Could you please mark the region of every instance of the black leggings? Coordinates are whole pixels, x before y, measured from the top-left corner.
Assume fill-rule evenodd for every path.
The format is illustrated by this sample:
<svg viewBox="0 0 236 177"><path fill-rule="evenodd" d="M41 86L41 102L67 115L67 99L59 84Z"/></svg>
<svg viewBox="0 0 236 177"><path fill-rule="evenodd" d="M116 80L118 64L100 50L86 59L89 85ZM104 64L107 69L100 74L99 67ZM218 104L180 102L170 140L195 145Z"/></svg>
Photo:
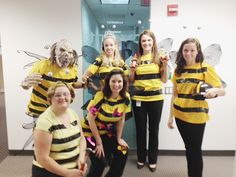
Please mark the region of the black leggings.
<svg viewBox="0 0 236 177"><path fill-rule="evenodd" d="M50 172L43 168L41 168L37 166L33 165L32 168L32 177L63 177L58 175L57 175Z"/></svg>
<svg viewBox="0 0 236 177"><path fill-rule="evenodd" d="M105 158L99 158L94 155L95 154L90 154L91 165L88 173L87 177L101 177L106 166L107 165L111 166L105 176L106 177L121 177L123 173L127 159L128 155L128 151L126 154L124 154L119 150L117 148L118 145L117 140L115 136L111 137L109 137L106 135L101 135L102 142L104 150L105 156ZM87 146L94 149L94 148L87 140Z"/></svg>
<svg viewBox="0 0 236 177"><path fill-rule="evenodd" d="M202 177L203 166L202 151L201 147L206 123L200 124L193 124L185 122L177 118L175 118L177 126L185 145L186 150L186 154L188 171L188 176L193 177Z"/></svg>

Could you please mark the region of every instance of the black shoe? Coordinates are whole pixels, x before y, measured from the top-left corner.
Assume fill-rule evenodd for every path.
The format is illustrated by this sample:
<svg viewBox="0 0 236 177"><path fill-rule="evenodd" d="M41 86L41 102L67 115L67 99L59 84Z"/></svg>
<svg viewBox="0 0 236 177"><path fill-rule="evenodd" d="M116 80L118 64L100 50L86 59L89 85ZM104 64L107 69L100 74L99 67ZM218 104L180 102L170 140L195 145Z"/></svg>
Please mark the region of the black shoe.
<svg viewBox="0 0 236 177"><path fill-rule="evenodd" d="M149 163L148 167L151 172L155 172L156 170L156 164L155 167L151 167Z"/></svg>
<svg viewBox="0 0 236 177"><path fill-rule="evenodd" d="M143 168L145 164L141 162L137 162L137 167L138 169L142 169Z"/></svg>

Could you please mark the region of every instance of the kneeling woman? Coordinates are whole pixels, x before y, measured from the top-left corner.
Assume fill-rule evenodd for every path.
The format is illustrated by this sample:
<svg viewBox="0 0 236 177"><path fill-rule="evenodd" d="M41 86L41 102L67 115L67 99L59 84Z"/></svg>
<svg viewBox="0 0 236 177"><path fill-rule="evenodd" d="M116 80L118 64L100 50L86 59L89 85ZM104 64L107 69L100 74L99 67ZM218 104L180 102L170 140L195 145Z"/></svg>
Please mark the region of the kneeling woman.
<svg viewBox="0 0 236 177"><path fill-rule="evenodd" d="M32 173L32 177L81 177L85 176L86 169L85 158L85 154L86 142L82 130L79 119L77 115L73 110L69 108L70 103L72 102L75 96L74 90L71 86L59 81L50 87L48 91L48 99L50 106L41 114L36 122L36 125L34 129L34 148L35 157L33 163Z"/></svg>
<svg viewBox="0 0 236 177"><path fill-rule="evenodd" d="M87 119L83 121L82 125L83 129L87 142L87 146L93 149L95 153L90 155L91 165L87 177L101 177L103 172L106 165L105 162L109 161L110 168L105 176L108 177L121 177L123 173L127 158L128 154L128 144L122 139L122 135L125 119L125 114L131 110L130 101L130 95L126 92L127 84L127 80L124 75L123 71L119 69L115 69L110 72L105 79L105 85L102 91L98 91L90 102L87 108L88 112Z"/></svg>

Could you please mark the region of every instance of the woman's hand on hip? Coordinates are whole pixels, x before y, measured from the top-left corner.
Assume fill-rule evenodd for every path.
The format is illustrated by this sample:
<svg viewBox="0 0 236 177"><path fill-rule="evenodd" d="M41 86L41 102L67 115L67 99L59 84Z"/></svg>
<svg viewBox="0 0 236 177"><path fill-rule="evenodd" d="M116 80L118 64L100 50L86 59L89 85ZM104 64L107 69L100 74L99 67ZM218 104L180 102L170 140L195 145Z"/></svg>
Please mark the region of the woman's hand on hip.
<svg viewBox="0 0 236 177"><path fill-rule="evenodd" d="M117 140L119 145L121 145L123 147L129 148L129 147L125 140L121 138Z"/></svg>

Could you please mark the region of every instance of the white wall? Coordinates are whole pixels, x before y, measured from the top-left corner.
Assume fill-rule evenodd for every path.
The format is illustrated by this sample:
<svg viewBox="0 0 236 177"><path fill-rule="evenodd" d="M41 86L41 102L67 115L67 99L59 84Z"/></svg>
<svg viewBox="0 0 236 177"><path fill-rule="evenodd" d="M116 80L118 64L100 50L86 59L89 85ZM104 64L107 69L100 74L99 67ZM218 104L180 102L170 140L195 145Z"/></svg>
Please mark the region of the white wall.
<svg viewBox="0 0 236 177"><path fill-rule="evenodd" d="M27 137L31 134L31 130L25 130L21 127L22 123L31 121L31 119L24 114L30 95L30 91L25 91L20 88L20 83L29 70L23 70L23 66L33 60L26 56L17 53L16 50L21 49L28 50L40 54L48 56L49 52L43 48L45 44L51 44L63 38L68 39L79 53L82 45L81 16L81 0L62 0L58 1L54 0L49 1L45 0L38 1L34 0L8 0L10 1L0 0L0 15L3 70L5 93L9 150L21 149ZM173 50L177 50L182 40L190 36L199 38L204 48L213 43L220 43L223 53L220 64L215 67L217 71L228 84L226 96L210 101L210 113L212 118L207 124L203 146L204 149L211 150L231 150L235 149L235 144L236 134L234 129L235 121L233 115L235 93L236 85L234 82L235 71L234 49L235 34L236 28L234 21L236 15L236 11L232 8L236 7L236 1L230 0L219 2L211 0L206 1L200 0L177 0L173 1L169 0L153 0L151 8L151 28L155 33L158 40L170 37L174 39ZM160 130L160 149L183 149L183 144L177 129L171 130L167 129L166 123L168 119L170 96L166 95ZM166 4L177 3L179 6L179 17L166 17ZM82 104L78 99L73 104L73 106L81 117L82 115L80 108ZM82 90L77 90L77 97L82 99ZM79 63L79 68L83 68L81 59ZM183 30L182 26L187 26L187 29ZM197 30L198 25L203 29Z"/></svg>
<svg viewBox="0 0 236 177"><path fill-rule="evenodd" d="M81 54L82 39L81 22L81 0L69 0L71 1L63 0L42 0L38 1L34 0L9 0L11 1L0 0L0 11L1 33L2 52L3 70L5 91L6 109L8 136L9 150L21 149L25 141L31 134L33 130L25 130L21 127L22 123L31 122L31 119L25 115L26 107L30 97L30 91L25 91L20 87L20 83L27 74L28 70L23 69L24 65L35 60L22 54L18 54L16 50L21 49L31 51L42 55L49 56L49 51L43 48L45 44L52 44L57 41L64 38L71 42L74 48ZM80 108L82 104L82 90L78 90L75 102L72 104L80 116L83 116ZM80 73L79 77L81 77L82 60L80 60L79 65ZM27 149L31 149L30 145Z"/></svg>
<svg viewBox="0 0 236 177"><path fill-rule="evenodd" d="M226 96L209 101L211 120L207 123L203 145L203 149L208 150L235 150L236 139L235 126L236 122L234 113L235 107L236 86L234 77L236 73L235 67L236 63L235 58L233 54L235 50L234 42L236 39L235 30L236 32L236 26L235 22L236 14L234 7L236 7L236 1L232 0L220 1L207 0L209 1L199 0L198 1L192 0L160 0L156 1L152 1L151 10L151 29L155 32L156 36L159 41L165 38L170 37L174 39L172 50L176 50L177 51L182 41L188 37L196 37L200 40L203 49L211 44L216 43L220 43L223 52L220 63L215 66L217 73L227 82L228 86L226 89ZM166 125L168 119L169 113L170 96L167 94L165 101L164 110L161 123L160 134L160 149L183 149L184 147L176 127L174 130L168 129ZM167 17L167 4L178 4L179 8L179 15L176 17ZM183 25L188 28L183 29ZM196 29L201 26L200 30ZM171 85L170 81L167 86Z"/></svg>

